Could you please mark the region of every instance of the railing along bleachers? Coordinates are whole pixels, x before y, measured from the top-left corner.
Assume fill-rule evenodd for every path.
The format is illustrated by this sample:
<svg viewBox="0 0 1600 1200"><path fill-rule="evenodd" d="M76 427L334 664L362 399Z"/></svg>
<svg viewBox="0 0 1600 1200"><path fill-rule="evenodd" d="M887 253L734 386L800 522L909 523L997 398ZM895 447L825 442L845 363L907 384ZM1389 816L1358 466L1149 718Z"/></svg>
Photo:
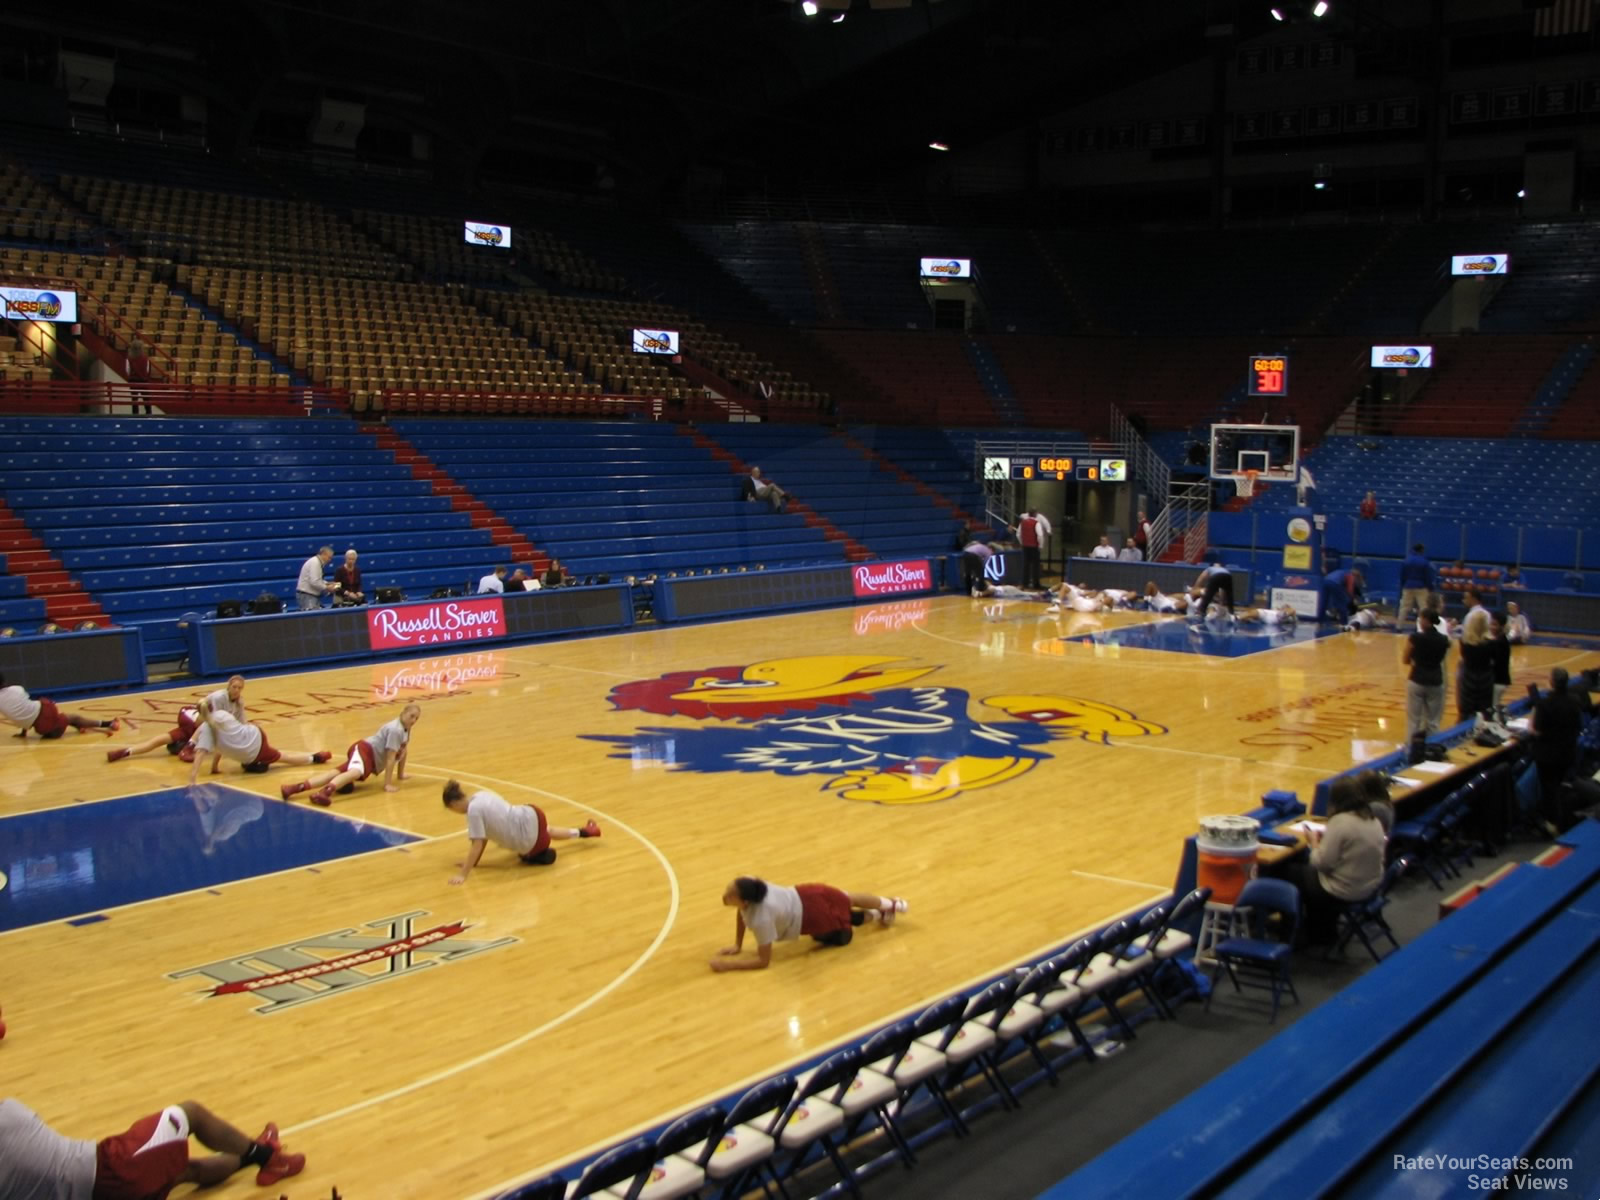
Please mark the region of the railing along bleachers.
<svg viewBox="0 0 1600 1200"><path fill-rule="evenodd" d="M265 591L291 602L299 566L323 543L359 549L367 582L420 594L473 579L508 557L471 518L380 449L347 418L215 419L8 417L0 423L14 449L0 456L6 502L119 624L141 625L149 660L176 659L184 652L176 621L186 612L212 610L220 601L250 600Z"/></svg>
<svg viewBox="0 0 1600 1200"><path fill-rule="evenodd" d="M1550 866L1524 865L1257 1051L1043 1194L1049 1200L1080 1196L1153 1198L1171 1196L1470 1195L1506 1172L1484 1165L1474 1185L1472 1160L1580 1155L1569 1167L1528 1172L1576 1184L1598 1173L1572 1139L1594 1120L1583 1104L1600 1073L1600 1033L1589 1016L1600 981L1600 825L1590 820L1561 838L1573 851Z"/></svg>
<svg viewBox="0 0 1600 1200"><path fill-rule="evenodd" d="M779 514L739 500L739 481L727 465L669 425L643 422L594 422L399 420L392 427L535 545L579 576L607 574L614 578L676 570L843 561L842 548L796 514Z"/></svg>

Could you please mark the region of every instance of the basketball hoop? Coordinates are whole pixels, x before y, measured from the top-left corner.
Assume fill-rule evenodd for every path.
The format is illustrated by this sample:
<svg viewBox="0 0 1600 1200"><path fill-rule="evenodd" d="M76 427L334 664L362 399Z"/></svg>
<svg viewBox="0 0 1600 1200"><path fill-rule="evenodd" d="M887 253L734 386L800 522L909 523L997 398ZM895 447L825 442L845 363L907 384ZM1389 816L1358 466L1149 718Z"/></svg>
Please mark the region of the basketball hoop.
<svg viewBox="0 0 1600 1200"><path fill-rule="evenodd" d="M1256 483L1260 473L1257 469L1247 469L1235 477L1237 497L1244 499L1252 498Z"/></svg>

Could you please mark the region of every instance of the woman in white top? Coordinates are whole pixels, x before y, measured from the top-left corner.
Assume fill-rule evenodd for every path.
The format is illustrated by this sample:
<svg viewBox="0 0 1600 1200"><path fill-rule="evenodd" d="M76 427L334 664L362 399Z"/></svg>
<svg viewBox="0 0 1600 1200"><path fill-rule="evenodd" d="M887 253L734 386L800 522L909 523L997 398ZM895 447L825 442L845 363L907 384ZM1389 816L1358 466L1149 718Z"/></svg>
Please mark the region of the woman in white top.
<svg viewBox="0 0 1600 1200"><path fill-rule="evenodd" d="M764 969L770 964L772 943L809 936L822 945L841 946L852 941L854 927L870 922L887 926L909 907L905 899L864 892L848 892L822 884L802 884L794 887L772 884L754 877L738 877L729 884L723 895L723 905L737 908L735 943L709 962L714 972ZM747 929L755 938L758 953L754 958L740 957Z"/></svg>
<svg viewBox="0 0 1600 1200"><path fill-rule="evenodd" d="M260 726L249 722L241 722L228 712L212 709L211 700L201 700L197 708L201 723L194 736L196 752L191 767L189 783L192 787L197 781L201 764L208 754L211 758L211 775L220 773L222 757L226 757L240 764L244 772L263 773L275 762L283 761L291 765L306 765L330 761L331 753L325 750L314 752L278 749L271 746Z"/></svg>
<svg viewBox="0 0 1600 1200"><path fill-rule="evenodd" d="M404 780L410 731L420 717L420 706L413 703L405 706L399 717L386 723L372 736L352 744L347 750L343 767L317 774L297 783L285 784L280 789L281 797L287 801L300 792L316 789L310 798L313 804L323 807L331 805L333 794L350 792L356 783L367 779L380 770L384 771L384 788L386 792L398 791L398 780Z"/></svg>
<svg viewBox="0 0 1600 1200"><path fill-rule="evenodd" d="M552 840L590 839L602 836L598 825L591 817L583 827L556 827L550 825L543 810L532 804L512 805L495 792L480 789L469 797L458 781L449 780L443 788L444 806L466 816L470 848L466 859L457 865L461 869L449 882L455 885L463 884L479 862L489 841L516 853L522 862L534 865L551 865L556 859L556 850L549 845Z"/></svg>
<svg viewBox="0 0 1600 1200"><path fill-rule="evenodd" d="M98 720L60 711L52 700L45 698L33 700L21 685L6 685L4 676L0 674L0 721L21 727L17 737L25 739L31 729L45 739L59 738L69 726L80 731L97 730L109 736L120 728L118 719Z"/></svg>

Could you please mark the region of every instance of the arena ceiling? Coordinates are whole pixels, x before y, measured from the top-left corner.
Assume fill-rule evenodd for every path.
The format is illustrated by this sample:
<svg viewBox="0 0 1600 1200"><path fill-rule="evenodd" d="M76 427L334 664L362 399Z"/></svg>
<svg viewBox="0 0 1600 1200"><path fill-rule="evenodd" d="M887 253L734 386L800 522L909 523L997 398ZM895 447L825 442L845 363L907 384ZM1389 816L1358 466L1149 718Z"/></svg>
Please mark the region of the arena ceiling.
<svg viewBox="0 0 1600 1200"><path fill-rule="evenodd" d="M1266 0L818 0L820 12L808 17L797 0L531 0L505 5L442 5L414 0L340 0L336 3L252 0L206 5L160 0L125 7L93 1L53 12L7 13L0 21L17 50L46 60L62 49L112 57L120 90L147 96L165 93L203 98L210 136L224 151L299 136L322 99L363 104L367 144L406 145L411 132L427 134L436 160L456 178L545 173L555 164L659 187L692 166L765 179L843 179L922 170L934 139L961 149L1081 100L1212 53L1217 45L1272 29ZM1328 28L1335 36L1372 40L1430 28L1444 0L1334 0ZM1521 10L1521 0L1450 0L1450 20L1492 19Z"/></svg>

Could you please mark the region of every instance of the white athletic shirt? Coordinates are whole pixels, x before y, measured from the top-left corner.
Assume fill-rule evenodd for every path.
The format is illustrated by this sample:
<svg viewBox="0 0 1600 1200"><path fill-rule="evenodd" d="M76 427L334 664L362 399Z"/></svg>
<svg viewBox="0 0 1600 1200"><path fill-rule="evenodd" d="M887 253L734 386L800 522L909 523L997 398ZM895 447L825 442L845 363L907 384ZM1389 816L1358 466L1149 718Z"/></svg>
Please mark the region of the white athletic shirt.
<svg viewBox="0 0 1600 1200"><path fill-rule="evenodd" d="M19 685L9 685L0 689L0 717L6 721L26 728L31 727L38 718L41 707L39 701L30 699L26 690Z"/></svg>
<svg viewBox="0 0 1600 1200"><path fill-rule="evenodd" d="M800 937L803 917L801 899L796 888L768 883L766 897L759 903L747 906L744 915L745 927L754 936L757 946L768 945L776 941L792 940Z"/></svg>
<svg viewBox="0 0 1600 1200"><path fill-rule="evenodd" d="M538 824L536 811L528 805L512 805L495 792L483 789L469 799L466 816L468 836L472 839L487 839L504 848L522 854L529 852L537 842Z"/></svg>
<svg viewBox="0 0 1600 1200"><path fill-rule="evenodd" d="M240 722L246 721L245 709L242 699L234 700L229 699L227 687L223 687L210 694L206 699L213 712L227 712Z"/></svg>
<svg viewBox="0 0 1600 1200"><path fill-rule="evenodd" d="M1266 626L1277 626L1283 624L1283 615L1279 610L1260 610L1259 616L1260 622Z"/></svg>
<svg viewBox="0 0 1600 1200"><path fill-rule="evenodd" d="M1359 610L1351 615L1347 628L1369 628L1377 624L1377 617L1369 610Z"/></svg>
<svg viewBox="0 0 1600 1200"><path fill-rule="evenodd" d="M253 762L259 755L263 739L260 729L253 725L238 721L230 712L212 712L212 724L202 723L194 738L198 754L206 754L216 752L235 761L246 764Z"/></svg>
<svg viewBox="0 0 1600 1200"><path fill-rule="evenodd" d="M1173 597L1158 592L1146 598L1147 605L1152 611L1161 612L1175 612L1178 608L1178 601Z"/></svg>
<svg viewBox="0 0 1600 1200"><path fill-rule="evenodd" d="M1109 604L1116 605L1125 605L1132 602L1134 595L1131 591L1113 588L1103 590L1102 595Z"/></svg>
<svg viewBox="0 0 1600 1200"><path fill-rule="evenodd" d="M97 1169L96 1146L95 1142L68 1138L51 1129L28 1107L15 1099L0 1100L0 1195L9 1200L91 1200Z"/></svg>
<svg viewBox="0 0 1600 1200"><path fill-rule="evenodd" d="M373 735L365 740L372 746L375 771L383 770L387 767L390 755L398 753L408 742L409 734L397 718L386 723Z"/></svg>

